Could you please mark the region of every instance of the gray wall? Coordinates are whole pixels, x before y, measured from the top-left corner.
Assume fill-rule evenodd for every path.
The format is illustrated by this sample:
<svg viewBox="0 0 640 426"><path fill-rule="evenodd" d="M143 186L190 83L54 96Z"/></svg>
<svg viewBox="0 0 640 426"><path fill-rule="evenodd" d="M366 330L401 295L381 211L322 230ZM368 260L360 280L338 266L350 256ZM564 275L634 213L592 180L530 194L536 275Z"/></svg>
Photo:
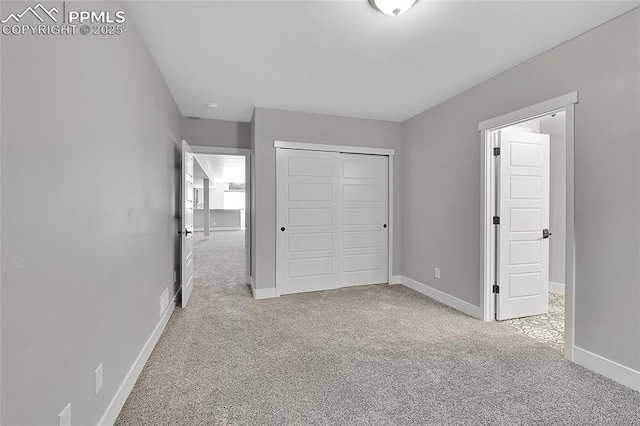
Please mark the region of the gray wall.
<svg viewBox="0 0 640 426"><path fill-rule="evenodd" d="M256 214L254 223L255 233L254 279L257 288L266 288L275 287L276 206L276 166L274 140L286 141L396 149L394 163L394 258L393 273L399 276L401 261L401 220L400 209L402 197L402 166L401 127L400 123L294 112L257 108L254 112L255 123L253 161L255 161L255 178L253 182Z"/></svg>
<svg viewBox="0 0 640 426"><path fill-rule="evenodd" d="M210 185L209 194L209 205L210 209L224 209L224 193L229 189L229 183L218 182L216 186ZM201 186L200 188L194 188L198 195L198 199L199 203L204 203L204 190Z"/></svg>
<svg viewBox="0 0 640 426"><path fill-rule="evenodd" d="M580 91L576 123L576 281L575 343L580 347L634 369L640 369L640 276L639 272L640 204L639 141L640 93L640 10L636 10L483 83L403 123L404 187L403 211L402 270L404 275L479 306L481 292L480 215L481 145L478 122L573 91ZM442 267L442 279L434 280L434 266Z"/></svg>
<svg viewBox="0 0 640 426"><path fill-rule="evenodd" d="M2 425L53 425L68 402L72 402L72 424L96 425L159 320L159 297L166 288L173 286L175 215L176 142L181 140L181 115L135 27L128 19L122 36L2 36L2 175L2 307ZM94 396L94 370L101 361L104 365L104 385L98 396ZM85 10L125 8L121 2L108 3L73 4ZM3 12L23 10L25 3L3 4Z"/></svg>
<svg viewBox="0 0 640 426"><path fill-rule="evenodd" d="M215 230L221 228L234 228L241 229L241 210L227 210L217 209L215 210L210 210L210 230ZM194 212L194 231L199 232L204 230L204 209L196 209Z"/></svg>
<svg viewBox="0 0 640 426"><path fill-rule="evenodd" d="M251 148L251 124L244 122L238 122L209 119L182 118L182 131L183 137L190 145L213 146L218 147L241 148L247 149Z"/></svg>

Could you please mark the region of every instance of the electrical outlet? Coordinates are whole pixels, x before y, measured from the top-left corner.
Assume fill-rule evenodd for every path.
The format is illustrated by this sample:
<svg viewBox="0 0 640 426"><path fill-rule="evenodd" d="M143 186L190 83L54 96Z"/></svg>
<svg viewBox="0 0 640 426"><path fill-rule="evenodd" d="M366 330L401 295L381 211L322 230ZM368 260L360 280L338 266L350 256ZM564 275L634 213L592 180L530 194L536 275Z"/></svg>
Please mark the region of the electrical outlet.
<svg viewBox="0 0 640 426"><path fill-rule="evenodd" d="M98 367L96 369L94 373L95 375L95 395L99 395L98 394L101 389L103 385L103 363L100 363Z"/></svg>
<svg viewBox="0 0 640 426"><path fill-rule="evenodd" d="M71 426L71 403L69 403L59 415L59 417L58 426Z"/></svg>
<svg viewBox="0 0 640 426"><path fill-rule="evenodd" d="M169 288L167 287L164 291L160 297L159 302L159 317L161 318L164 314L169 304Z"/></svg>
<svg viewBox="0 0 640 426"><path fill-rule="evenodd" d="M440 268L437 268L436 266L435 271L435 278L440 279Z"/></svg>

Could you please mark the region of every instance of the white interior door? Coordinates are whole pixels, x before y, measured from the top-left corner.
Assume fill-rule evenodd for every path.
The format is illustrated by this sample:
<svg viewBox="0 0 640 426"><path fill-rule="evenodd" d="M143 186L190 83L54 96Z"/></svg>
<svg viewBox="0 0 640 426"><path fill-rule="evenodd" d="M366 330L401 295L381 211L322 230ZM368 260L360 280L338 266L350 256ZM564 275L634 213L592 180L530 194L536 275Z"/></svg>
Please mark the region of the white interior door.
<svg viewBox="0 0 640 426"><path fill-rule="evenodd" d="M186 307L193 288L193 278L194 264L193 243L194 191L194 156L190 147L187 142L182 140L182 175L181 179L182 183L181 206L181 290L182 308Z"/></svg>
<svg viewBox="0 0 640 426"><path fill-rule="evenodd" d="M279 149L277 165L277 286L279 294L284 294L333 289L338 287L340 266L337 254L341 228L336 220L336 213L339 206L338 185L335 184L338 173L336 166L338 153L319 152L298 150Z"/></svg>
<svg viewBox="0 0 640 426"><path fill-rule="evenodd" d="M388 157L374 155L340 154L339 160L342 212L338 220L342 222L341 251L342 276L341 286L388 283L388 253L389 241L388 214L389 210L388 177Z"/></svg>
<svg viewBox="0 0 640 426"><path fill-rule="evenodd" d="M550 183L549 136L507 128L500 131L499 138L500 154L497 158L498 182L498 209L500 220L498 228L498 292L496 311L498 320L548 313L549 269L549 240L544 231L548 233L549 221L549 187Z"/></svg>

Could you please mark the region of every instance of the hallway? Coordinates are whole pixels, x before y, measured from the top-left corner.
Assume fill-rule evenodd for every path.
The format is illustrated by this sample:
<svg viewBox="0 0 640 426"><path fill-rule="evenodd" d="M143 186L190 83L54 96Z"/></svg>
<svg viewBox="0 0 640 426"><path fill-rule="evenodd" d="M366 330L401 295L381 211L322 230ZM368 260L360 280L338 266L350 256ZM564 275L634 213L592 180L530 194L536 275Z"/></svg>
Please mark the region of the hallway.
<svg viewBox="0 0 640 426"><path fill-rule="evenodd" d="M245 276L245 230L224 230L222 231L211 231L209 239L205 239L202 232L196 232L194 244L194 277L196 287L203 287L216 286L215 294L233 294L238 291L238 287L242 290L247 290L250 296L250 289L244 284Z"/></svg>
<svg viewBox="0 0 640 426"><path fill-rule="evenodd" d="M640 424L640 394L563 359L556 350L496 323L484 323L451 309L402 286L381 285L295 295L255 301L244 282L243 231L213 233L211 240L196 241L196 285L188 308L176 310L117 420L117 425L202 424L624 424ZM213 237L219 234L221 246L217 249Z"/></svg>

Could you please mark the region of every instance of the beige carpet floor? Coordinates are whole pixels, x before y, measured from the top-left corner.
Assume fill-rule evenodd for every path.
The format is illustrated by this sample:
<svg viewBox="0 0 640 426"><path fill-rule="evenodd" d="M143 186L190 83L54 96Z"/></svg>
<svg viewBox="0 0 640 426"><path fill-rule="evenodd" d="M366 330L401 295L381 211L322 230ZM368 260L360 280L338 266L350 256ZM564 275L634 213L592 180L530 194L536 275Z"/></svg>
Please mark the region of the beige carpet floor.
<svg viewBox="0 0 640 426"><path fill-rule="evenodd" d="M640 394L563 359L558 351L496 323L482 323L404 287L380 285L304 294L254 301L244 283L242 232L215 233L210 241L199 241L196 248L196 285L188 308L176 310L117 420L117 425L392 425L640 425Z"/></svg>

